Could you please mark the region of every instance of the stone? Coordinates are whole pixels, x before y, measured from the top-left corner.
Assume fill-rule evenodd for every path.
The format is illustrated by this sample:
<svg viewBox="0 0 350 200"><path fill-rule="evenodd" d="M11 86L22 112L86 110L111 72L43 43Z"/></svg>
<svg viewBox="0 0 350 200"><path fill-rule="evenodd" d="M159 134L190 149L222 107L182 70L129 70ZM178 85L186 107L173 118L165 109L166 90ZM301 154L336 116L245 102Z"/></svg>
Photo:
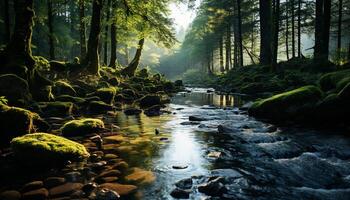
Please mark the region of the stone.
<svg viewBox="0 0 350 200"><path fill-rule="evenodd" d="M114 102L114 98L116 94L117 91L115 87L105 87L107 88L102 88L98 89L95 93L94 91L94 96L98 96L101 100L102 101L107 104L112 104Z"/></svg>
<svg viewBox="0 0 350 200"><path fill-rule="evenodd" d="M45 116L67 116L72 115L74 104L70 102L62 102L56 101L54 102L50 102L44 103L40 105L39 106Z"/></svg>
<svg viewBox="0 0 350 200"><path fill-rule="evenodd" d="M145 110L144 111L145 115L150 116L148 117L154 116L158 116L162 114L161 107L160 105L157 105L150 107Z"/></svg>
<svg viewBox="0 0 350 200"><path fill-rule="evenodd" d="M64 136L77 136L86 135L98 132L104 129L105 128L104 123L103 121L99 119L87 118L82 118L84 119L74 120L70 121L64 124L61 129Z"/></svg>
<svg viewBox="0 0 350 200"><path fill-rule="evenodd" d="M11 105L23 105L23 103L25 103L29 102L32 98L31 93L30 95L29 87L27 81L13 74L3 74L5 75L0 75L0 96L5 96L8 100ZM25 102L20 102L23 101Z"/></svg>
<svg viewBox="0 0 350 200"><path fill-rule="evenodd" d="M22 194L23 193L30 191L35 190L42 188L43 188L43 182L41 181L35 181L25 184L21 190Z"/></svg>
<svg viewBox="0 0 350 200"><path fill-rule="evenodd" d="M105 171L99 174L98 177L95 178L98 178L105 177L116 176L120 176L121 174L122 173L118 170L109 170Z"/></svg>
<svg viewBox="0 0 350 200"><path fill-rule="evenodd" d="M187 178L182 180L181 180L175 183L175 186L181 189L191 189L193 184L193 182L192 178Z"/></svg>
<svg viewBox="0 0 350 200"><path fill-rule="evenodd" d="M222 179L222 177L219 177L217 178L199 186L198 187L198 191L207 195L212 196L220 196L227 190L225 186L221 183Z"/></svg>
<svg viewBox="0 0 350 200"><path fill-rule="evenodd" d="M99 177L101 178L97 178L95 179L97 183L101 184L104 183L113 183L117 182L119 178L117 177Z"/></svg>
<svg viewBox="0 0 350 200"><path fill-rule="evenodd" d="M82 188L81 188L83 192L89 195L90 194L92 194L90 193L98 187L99 186L95 183L91 183L93 182L85 184Z"/></svg>
<svg viewBox="0 0 350 200"><path fill-rule="evenodd" d="M62 185L54 187L49 190L50 197L60 197L70 195L79 190L83 187L83 184L79 183L69 183L69 182Z"/></svg>
<svg viewBox="0 0 350 200"><path fill-rule="evenodd" d="M4 192L0 193L0 200L19 200L21 199L21 195L20 192L19 192L15 190L8 190L6 191L2 191Z"/></svg>
<svg viewBox="0 0 350 200"><path fill-rule="evenodd" d="M189 116L189 121L206 121L207 119L195 116Z"/></svg>
<svg viewBox="0 0 350 200"><path fill-rule="evenodd" d="M53 89L52 89L55 96L66 95L72 96L76 96L77 94L77 93L73 87L67 82L63 81L59 80L61 81L56 81L54 84Z"/></svg>
<svg viewBox="0 0 350 200"><path fill-rule="evenodd" d="M69 182L79 182L77 181L81 180L81 173L76 171L72 171L74 172L69 172L65 174L65 179Z"/></svg>
<svg viewBox="0 0 350 200"><path fill-rule="evenodd" d="M47 189L43 188L39 189L38 189L24 193L23 192L22 199L25 200L46 200L49 195L49 193Z"/></svg>
<svg viewBox="0 0 350 200"><path fill-rule="evenodd" d="M156 178L153 172L145 170L138 168L133 168L132 173L124 177L125 181L128 183L139 185L146 185L150 184L154 182Z"/></svg>
<svg viewBox="0 0 350 200"><path fill-rule="evenodd" d="M188 168L188 165L175 165L171 167L174 169L184 169Z"/></svg>
<svg viewBox="0 0 350 200"><path fill-rule="evenodd" d="M102 101L92 101L89 103L88 110L89 110L91 114L104 114L108 111L112 111L114 108L113 106L106 103Z"/></svg>
<svg viewBox="0 0 350 200"><path fill-rule="evenodd" d="M159 105L161 104L161 100L160 96L152 95L147 95L143 97L139 100L139 102L140 106L144 108L149 107L156 106L154 105Z"/></svg>
<svg viewBox="0 0 350 200"><path fill-rule="evenodd" d="M189 199L191 191L189 190L184 190L179 188L175 188L175 189L171 191L170 195L175 198L178 199Z"/></svg>
<svg viewBox="0 0 350 200"><path fill-rule="evenodd" d="M138 115L142 113L142 110L137 108L128 108L124 110L124 113L127 115Z"/></svg>
<svg viewBox="0 0 350 200"><path fill-rule="evenodd" d="M100 185L101 190L102 188L112 190L116 192L121 196L126 196L132 194L133 194L137 191L137 187L133 185L126 185L115 183L105 183L103 184Z"/></svg>
<svg viewBox="0 0 350 200"><path fill-rule="evenodd" d="M65 178L61 177L48 177L44 182L44 184L45 188L49 189L56 186L61 185L66 182Z"/></svg>
<svg viewBox="0 0 350 200"><path fill-rule="evenodd" d="M96 196L95 200L116 200L120 198L120 195L115 191L107 189L101 189L96 192Z"/></svg>

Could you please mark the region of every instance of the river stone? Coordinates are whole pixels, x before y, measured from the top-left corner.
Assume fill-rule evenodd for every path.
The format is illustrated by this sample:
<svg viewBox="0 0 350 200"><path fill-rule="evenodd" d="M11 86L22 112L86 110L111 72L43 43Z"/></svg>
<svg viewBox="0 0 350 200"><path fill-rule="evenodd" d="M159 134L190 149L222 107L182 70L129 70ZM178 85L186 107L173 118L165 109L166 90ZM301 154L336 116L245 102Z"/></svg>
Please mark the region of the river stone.
<svg viewBox="0 0 350 200"><path fill-rule="evenodd" d="M118 178L119 177L98 177L100 178L96 178L95 181L100 184L105 183L113 183L117 182Z"/></svg>
<svg viewBox="0 0 350 200"><path fill-rule="evenodd" d="M223 179L223 177L219 177L212 180L211 180L208 182L199 186L198 187L198 191L207 195L212 196L220 196L227 190L225 186L221 183Z"/></svg>
<svg viewBox="0 0 350 200"><path fill-rule="evenodd" d="M242 174L237 171L233 169L215 169L210 172L212 176L231 177L229 178L239 178L243 176Z"/></svg>
<svg viewBox="0 0 350 200"><path fill-rule="evenodd" d="M189 116L189 121L206 121L207 119L196 116Z"/></svg>
<svg viewBox="0 0 350 200"><path fill-rule="evenodd" d="M124 110L124 113L127 115L138 115L142 113L142 110L137 108L128 108Z"/></svg>
<svg viewBox="0 0 350 200"><path fill-rule="evenodd" d="M50 189L49 191L50 195L50 197L60 197L70 195L74 193L75 191L80 190L83 186L83 184L79 183L65 183L65 184L58 186L55 187Z"/></svg>
<svg viewBox="0 0 350 200"><path fill-rule="evenodd" d="M49 189L56 186L61 185L66 181L65 178L61 177L49 177L44 181L44 185L46 189L47 188Z"/></svg>
<svg viewBox="0 0 350 200"><path fill-rule="evenodd" d="M95 200L116 200L120 198L120 195L115 191L107 189L101 189L96 192L96 196Z"/></svg>
<svg viewBox="0 0 350 200"><path fill-rule="evenodd" d="M172 168L175 169L184 169L188 168L188 165L173 165Z"/></svg>
<svg viewBox="0 0 350 200"><path fill-rule="evenodd" d="M46 188L42 188L40 189L39 189L31 191L24 193L23 192L22 199L25 200L43 200L47 199L47 198L49 194L49 193Z"/></svg>
<svg viewBox="0 0 350 200"><path fill-rule="evenodd" d="M65 177L68 182L78 182L81 178L81 173L76 171L72 171L74 172L69 172L65 174Z"/></svg>
<svg viewBox="0 0 350 200"><path fill-rule="evenodd" d="M118 193L119 195L124 196L132 194L136 192L137 191L137 187L133 185L126 185L115 183L103 183L105 184L101 184L100 187L101 188L112 190Z"/></svg>
<svg viewBox="0 0 350 200"><path fill-rule="evenodd" d="M77 136L86 135L101 131L105 127L103 121L99 119L87 118L82 118L84 119L74 120L70 121L64 124L61 129L62 129L62 134L65 136Z"/></svg>
<svg viewBox="0 0 350 200"><path fill-rule="evenodd" d="M28 183L24 185L21 191L23 193L30 191L39 189L43 187L43 182L41 181L35 181Z"/></svg>
<svg viewBox="0 0 350 200"><path fill-rule="evenodd" d="M21 195L20 192L19 192L15 190L8 190L6 191L5 191L1 193L0 194L0 200L19 200L21 199Z"/></svg>
<svg viewBox="0 0 350 200"><path fill-rule="evenodd" d="M118 170L107 170L109 171L105 171L100 174L97 178L107 177L112 176L117 176L121 175L121 172Z"/></svg>
<svg viewBox="0 0 350 200"><path fill-rule="evenodd" d="M189 190L184 190L179 188L175 188L175 189L171 191L170 195L175 198L180 199L189 199L191 191Z"/></svg>
<svg viewBox="0 0 350 200"><path fill-rule="evenodd" d="M82 191L86 193L87 194L89 194L99 186L95 183L91 183L93 182L85 184L82 188Z"/></svg>
<svg viewBox="0 0 350 200"><path fill-rule="evenodd" d="M133 168L133 172L132 173L128 175L124 178L126 182L138 185L146 185L150 184L154 182L156 178L153 172L144 170L139 168Z"/></svg>
<svg viewBox="0 0 350 200"><path fill-rule="evenodd" d="M180 188L181 189L191 189L193 184L192 178L186 178L188 179L184 179L179 181L175 183L176 187Z"/></svg>

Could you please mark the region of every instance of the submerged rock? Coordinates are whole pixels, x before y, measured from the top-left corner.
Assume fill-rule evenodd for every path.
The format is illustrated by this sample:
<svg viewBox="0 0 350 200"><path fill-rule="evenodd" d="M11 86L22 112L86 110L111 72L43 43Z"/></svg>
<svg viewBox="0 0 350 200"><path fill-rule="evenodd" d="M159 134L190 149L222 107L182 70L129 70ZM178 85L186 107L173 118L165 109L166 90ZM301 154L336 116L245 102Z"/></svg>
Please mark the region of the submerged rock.
<svg viewBox="0 0 350 200"><path fill-rule="evenodd" d="M143 107L149 107L157 105L160 105L161 104L161 100L160 96L154 95L147 95L143 97L139 100L139 103L142 108Z"/></svg>
<svg viewBox="0 0 350 200"><path fill-rule="evenodd" d="M190 190L186 190L178 188L175 188L175 189L171 191L170 195L175 198L178 199L189 199L191 191Z"/></svg>
<svg viewBox="0 0 350 200"><path fill-rule="evenodd" d="M78 136L90 134L98 132L105 128L103 121L99 119L87 118L82 118L84 119L74 120L70 121L64 124L61 129L64 136Z"/></svg>
<svg viewBox="0 0 350 200"><path fill-rule="evenodd" d="M223 178L221 177L219 177L215 179L210 181L209 182L202 185L198 186L198 191L207 195L212 196L220 196L225 192L227 191L226 187L221 182Z"/></svg>
<svg viewBox="0 0 350 200"><path fill-rule="evenodd" d="M175 184L178 188L183 189L191 189L193 184L193 182L192 178L186 178L188 179L184 179L177 182Z"/></svg>
<svg viewBox="0 0 350 200"><path fill-rule="evenodd" d="M30 161L30 164L51 164L63 162L69 160L81 160L88 157L89 154L83 145L80 144L62 137L46 133L36 133L32 134L28 134L20 137L14 138L11 142L11 146L13 150L15 155L20 161L25 162Z"/></svg>

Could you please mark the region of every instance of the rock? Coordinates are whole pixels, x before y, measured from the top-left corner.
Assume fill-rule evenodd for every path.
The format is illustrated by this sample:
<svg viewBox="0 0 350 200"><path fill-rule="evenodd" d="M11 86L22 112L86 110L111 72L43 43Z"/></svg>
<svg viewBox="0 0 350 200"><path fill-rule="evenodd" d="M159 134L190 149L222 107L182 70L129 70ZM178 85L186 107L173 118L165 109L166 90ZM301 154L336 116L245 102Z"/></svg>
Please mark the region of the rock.
<svg viewBox="0 0 350 200"><path fill-rule="evenodd" d="M124 113L127 115L137 115L141 114L142 110L137 108L128 108L124 110Z"/></svg>
<svg viewBox="0 0 350 200"><path fill-rule="evenodd" d="M181 80L176 80L174 83L176 87L183 87L184 85L183 86L183 81Z"/></svg>
<svg viewBox="0 0 350 200"><path fill-rule="evenodd" d="M103 114L114 109L114 107L110 105L105 103L102 101L92 101L89 103L88 110L91 112L89 113L96 114Z"/></svg>
<svg viewBox="0 0 350 200"><path fill-rule="evenodd" d="M92 191L96 189L98 186L96 183L88 183L86 184L81 188L83 192L89 195Z"/></svg>
<svg viewBox="0 0 350 200"><path fill-rule="evenodd" d="M101 162L93 163L90 165L92 169L94 169L98 170L103 168L107 163L106 161L99 161Z"/></svg>
<svg viewBox="0 0 350 200"><path fill-rule="evenodd" d="M335 90L338 92L344 88L350 81L350 70L348 69L344 70L341 70L325 74L320 78L319 83L320 86L323 91L326 91Z"/></svg>
<svg viewBox="0 0 350 200"><path fill-rule="evenodd" d="M22 194L22 199L25 200L46 200L49 195L49 194L48 190L44 188L39 188L41 189L37 189L32 191L26 192Z"/></svg>
<svg viewBox="0 0 350 200"><path fill-rule="evenodd" d="M115 159L119 157L118 156L114 154L106 154L105 156L104 154L104 159L107 160Z"/></svg>
<svg viewBox="0 0 350 200"><path fill-rule="evenodd" d="M306 86L294 90L276 95L266 99L260 100L255 102L249 110L249 114L256 117L261 118L265 118L273 121L278 122L289 120L312 120L310 116L312 113L312 109L316 106L317 102L321 99L322 93L318 87L312 86Z"/></svg>
<svg viewBox="0 0 350 200"><path fill-rule="evenodd" d="M59 136L54 135L45 133L36 133L32 134L28 134L20 137L14 138L11 142L11 146L16 157L21 161L30 161L30 164L38 163L45 164L51 164L63 162L69 160L81 160L88 157L89 154L83 145Z"/></svg>
<svg viewBox="0 0 350 200"><path fill-rule="evenodd" d="M101 189L96 192L96 196L95 200L116 200L120 198L120 195L115 191L107 189Z"/></svg>
<svg viewBox="0 0 350 200"><path fill-rule="evenodd" d="M0 96L5 96L8 100L11 105L23 105L23 103L25 103L29 102L32 98L31 93L30 95L29 87L27 81L13 74L3 74L5 75L0 75Z"/></svg>
<svg viewBox="0 0 350 200"><path fill-rule="evenodd" d="M234 133L239 132L239 130L235 128L226 126L227 125L219 125L218 128L218 132L221 133Z"/></svg>
<svg viewBox="0 0 350 200"><path fill-rule="evenodd" d="M96 182L100 184L105 183L114 183L118 181L118 177L102 177L95 179Z"/></svg>
<svg viewBox="0 0 350 200"><path fill-rule="evenodd" d="M150 184L154 182L156 178L153 172L144 170L139 168L133 168L133 172L132 173L128 175L124 178L127 183L129 183L139 185L146 185Z"/></svg>
<svg viewBox="0 0 350 200"><path fill-rule="evenodd" d="M210 154L209 152L207 156L210 158L220 158L222 154L222 152L210 152Z"/></svg>
<svg viewBox="0 0 350 200"><path fill-rule="evenodd" d="M277 127L273 125L271 125L267 127L267 132L272 133L272 132L276 132L277 131Z"/></svg>
<svg viewBox="0 0 350 200"><path fill-rule="evenodd" d="M153 106L161 104L161 100L160 96L152 95L147 95L143 97L139 100L139 102L140 106L144 108Z"/></svg>
<svg viewBox="0 0 350 200"><path fill-rule="evenodd" d="M99 186L99 188L104 189L108 189L116 192L121 196L126 196L132 194L133 194L137 191L137 187L133 185L126 185L115 183L104 183Z"/></svg>
<svg viewBox="0 0 350 200"><path fill-rule="evenodd" d="M104 129L105 128L104 123L103 121L99 119L87 118L82 118L84 119L74 120L70 121L64 124L61 129L64 136L79 136L86 135L98 132Z"/></svg>
<svg viewBox="0 0 350 200"><path fill-rule="evenodd" d="M30 191L35 190L42 188L43 188L43 182L41 181L34 181L29 183L28 183L24 185L21 191L23 193Z"/></svg>
<svg viewBox="0 0 350 200"><path fill-rule="evenodd" d="M31 93L33 97L36 101L43 101L47 102L55 100L55 98L53 94L52 93L52 86L42 86L37 88L33 91Z"/></svg>
<svg viewBox="0 0 350 200"><path fill-rule="evenodd" d="M182 122L179 124L184 125L199 125L200 123L200 122L186 121L187 122Z"/></svg>
<svg viewBox="0 0 350 200"><path fill-rule="evenodd" d="M148 108L144 111L145 115L150 116L148 117L154 116L158 116L162 114L161 110L161 106L157 105L153 106Z"/></svg>
<svg viewBox="0 0 350 200"><path fill-rule="evenodd" d="M86 103L86 100L84 98L71 96L69 95L62 95L55 98L56 101L67 102L71 102L78 105L81 105Z"/></svg>
<svg viewBox="0 0 350 200"><path fill-rule="evenodd" d="M15 190L8 190L6 191L2 191L4 192L0 193L0 200L19 200L21 199L21 195L20 192L19 192Z"/></svg>
<svg viewBox="0 0 350 200"><path fill-rule="evenodd" d="M120 83L120 82L117 77L114 77L110 79L109 78L108 83L114 86L118 86Z"/></svg>
<svg viewBox="0 0 350 200"><path fill-rule="evenodd" d="M49 192L51 198L55 197L59 197L66 196L70 195L79 190L83 187L83 184L79 183L65 183L65 184L58 186L55 187L50 189Z"/></svg>
<svg viewBox="0 0 350 200"><path fill-rule="evenodd" d="M121 171L126 171L129 167L129 165L124 161L120 161L122 162L117 162L119 163L115 164L113 168L117 169Z"/></svg>
<svg viewBox="0 0 350 200"><path fill-rule="evenodd" d="M189 116L189 121L206 121L207 119L195 116Z"/></svg>
<svg viewBox="0 0 350 200"><path fill-rule="evenodd" d="M40 105L40 108L45 116L67 116L72 115L73 108L74 104L70 102L63 102L55 101L57 102L52 102L44 103Z"/></svg>
<svg viewBox="0 0 350 200"><path fill-rule="evenodd" d="M198 191L207 195L212 196L220 196L227 190L225 186L220 182L222 179L222 177L218 177L220 178L217 178L199 186L198 187Z"/></svg>
<svg viewBox="0 0 350 200"><path fill-rule="evenodd" d="M179 181L175 183L176 187L180 188L181 189L191 189L193 184L193 182L192 178L186 178L188 179L184 179Z"/></svg>
<svg viewBox="0 0 350 200"><path fill-rule="evenodd" d="M189 199L191 191L189 190L184 190L179 188L175 188L175 189L171 191L170 195L175 198L178 199Z"/></svg>
<svg viewBox="0 0 350 200"><path fill-rule="evenodd" d="M65 175L65 179L69 182L77 182L81 180L81 173L76 171L74 171L72 172L66 173Z"/></svg>
<svg viewBox="0 0 350 200"><path fill-rule="evenodd" d="M55 96L66 95L72 96L76 96L76 94L77 94L75 90L68 82L63 81L59 80L61 81L56 81L54 84L53 88L53 92Z"/></svg>
<svg viewBox="0 0 350 200"><path fill-rule="evenodd" d="M56 186L61 185L66 182L65 178L61 177L48 177L44 182L44 184L45 188L49 189Z"/></svg>
<svg viewBox="0 0 350 200"><path fill-rule="evenodd" d="M114 102L114 98L116 94L117 91L115 87L110 87L106 88L102 88L98 89L95 93L94 91L94 96L98 96L101 100L102 101L107 104L112 104Z"/></svg>
<svg viewBox="0 0 350 200"><path fill-rule="evenodd" d="M115 176L116 177L121 175L121 172L118 170L107 170L109 171L105 171L98 175L96 178L107 177Z"/></svg>
<svg viewBox="0 0 350 200"><path fill-rule="evenodd" d="M172 168L175 169L184 169L188 168L188 165L173 165Z"/></svg>

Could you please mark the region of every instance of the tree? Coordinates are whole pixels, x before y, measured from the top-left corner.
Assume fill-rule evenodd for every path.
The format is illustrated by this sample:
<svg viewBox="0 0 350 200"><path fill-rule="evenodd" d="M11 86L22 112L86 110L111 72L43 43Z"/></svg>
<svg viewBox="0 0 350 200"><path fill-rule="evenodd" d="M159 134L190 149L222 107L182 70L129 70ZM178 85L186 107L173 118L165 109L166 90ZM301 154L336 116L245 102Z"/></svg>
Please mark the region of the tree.
<svg viewBox="0 0 350 200"><path fill-rule="evenodd" d="M93 0L91 23L90 33L88 43L88 49L87 54L83 63L85 65L86 65L88 71L93 74L99 74L99 54L98 49L100 40L101 26L101 12L103 5L102 0Z"/></svg>
<svg viewBox="0 0 350 200"><path fill-rule="evenodd" d="M138 47L136 51L134 59L131 62L126 68L124 68L122 73L125 75L130 76L128 77L134 76L136 70L139 64L142 52L143 47L145 40L143 37L142 39L140 39L138 43Z"/></svg>
<svg viewBox="0 0 350 200"><path fill-rule="evenodd" d="M341 36L342 38L342 16L343 4L343 0L339 0L338 9L338 23L337 40L337 45L338 55L338 59L340 58L340 54L342 45Z"/></svg>
<svg viewBox="0 0 350 200"><path fill-rule="evenodd" d="M331 1L325 0L316 0L316 9L315 30L315 41L314 54L314 58L317 59L328 60L329 48L329 36L330 32L331 8Z"/></svg>
<svg viewBox="0 0 350 200"><path fill-rule="evenodd" d="M264 65L268 65L271 64L272 60L272 50L271 46L272 36L272 9L271 0L260 0L260 6L259 10L260 16L260 41L261 39L260 46L260 63Z"/></svg>
<svg viewBox="0 0 350 200"><path fill-rule="evenodd" d="M9 0L4 0L4 24L5 36L5 40L7 44L10 40L11 35L10 32L10 25L9 8Z"/></svg>
<svg viewBox="0 0 350 200"><path fill-rule="evenodd" d="M291 0L291 19L292 17L291 22L291 30L292 28L291 32L292 30L291 36L292 34L292 58L296 57L295 48L295 5L294 0Z"/></svg>
<svg viewBox="0 0 350 200"><path fill-rule="evenodd" d="M278 49L279 43L278 44L279 38L279 27L280 9L280 0L275 0L274 17L274 25L273 48L273 53L272 70L275 71L276 71L277 65Z"/></svg>
<svg viewBox="0 0 350 200"><path fill-rule="evenodd" d="M80 35L80 56L82 59L85 58L86 54L86 36L85 20L84 22L85 14L85 0L79 0L79 17L80 25L79 29Z"/></svg>
<svg viewBox="0 0 350 200"><path fill-rule="evenodd" d="M289 14L288 16L289 11L288 0L286 0L285 6L286 10L285 8L286 18L285 17L286 21L285 36L285 44L287 60L289 60Z"/></svg>
<svg viewBox="0 0 350 200"><path fill-rule="evenodd" d="M298 0L298 34L297 32L298 36L298 57L301 58L301 6L302 6L301 4L301 0Z"/></svg>
<svg viewBox="0 0 350 200"><path fill-rule="evenodd" d="M52 0L47 0L47 23L49 31L48 38L49 36L49 49L50 59L54 60L55 58L55 53L54 38L53 21L53 17L54 17L53 13L52 4Z"/></svg>
<svg viewBox="0 0 350 200"><path fill-rule="evenodd" d="M117 51L116 30L117 16L116 14L112 16L112 22L110 30L111 44L111 52L109 67L114 68L116 67ZM117 4L115 0L112 3L112 9L113 13L116 13L116 4Z"/></svg>
<svg viewBox="0 0 350 200"><path fill-rule="evenodd" d="M109 29L107 28L109 28L108 24L109 26L110 14L111 4L111 0L107 0L106 11L106 18L105 33L104 50L104 64L108 65L107 64L108 56L108 33Z"/></svg>
<svg viewBox="0 0 350 200"><path fill-rule="evenodd" d="M243 66L243 47L242 30L242 23L241 6L241 0L237 0L237 18L238 27L237 25L238 31L238 35L237 41L238 45L239 57L238 55L239 61L239 66Z"/></svg>

